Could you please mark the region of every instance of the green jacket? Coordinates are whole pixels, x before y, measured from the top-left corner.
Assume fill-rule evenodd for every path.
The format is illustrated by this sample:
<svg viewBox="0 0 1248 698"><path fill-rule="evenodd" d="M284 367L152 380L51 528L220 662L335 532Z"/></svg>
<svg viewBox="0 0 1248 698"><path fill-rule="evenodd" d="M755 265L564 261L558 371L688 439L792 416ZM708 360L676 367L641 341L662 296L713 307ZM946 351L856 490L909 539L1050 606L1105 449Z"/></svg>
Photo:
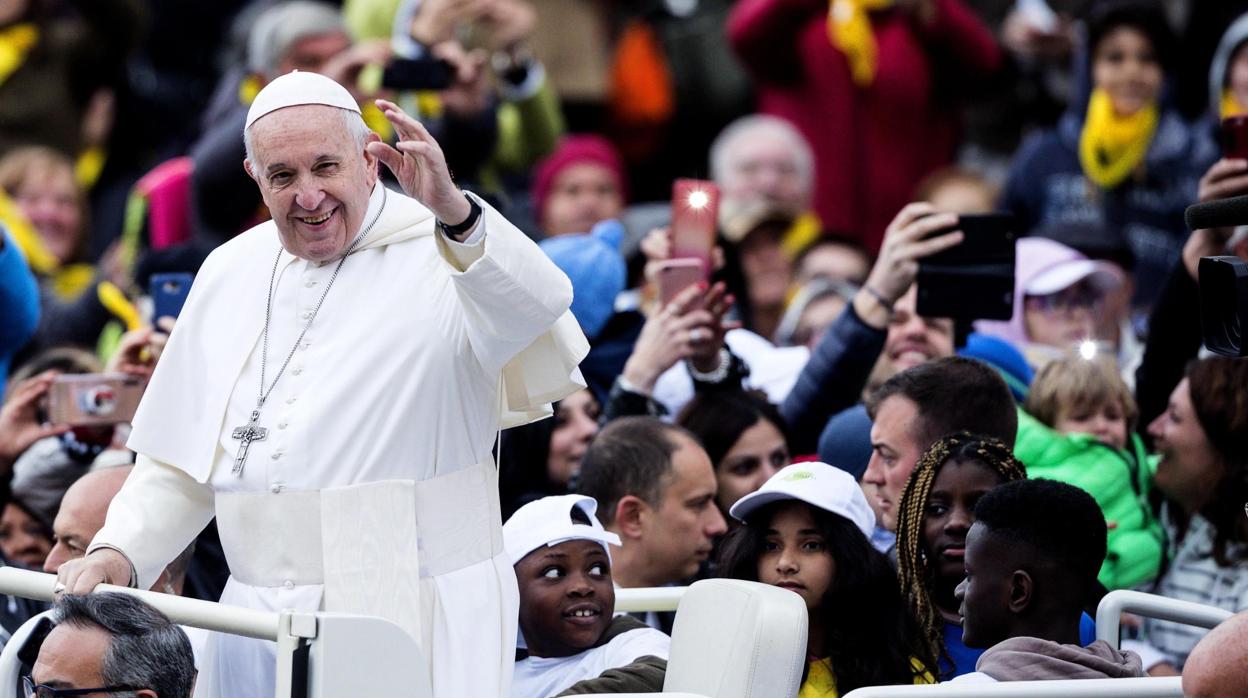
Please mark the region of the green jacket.
<svg viewBox="0 0 1248 698"><path fill-rule="evenodd" d="M1155 579L1159 571L1164 547L1164 532L1148 502L1156 462L1147 453L1138 436L1132 434L1130 451L1118 451L1097 441L1089 435L1064 435L1056 432L1020 409L1015 455L1026 465L1028 477L1051 479L1077 486L1093 496L1103 511L1108 524L1108 553L1097 579L1108 589L1132 588Z"/></svg>

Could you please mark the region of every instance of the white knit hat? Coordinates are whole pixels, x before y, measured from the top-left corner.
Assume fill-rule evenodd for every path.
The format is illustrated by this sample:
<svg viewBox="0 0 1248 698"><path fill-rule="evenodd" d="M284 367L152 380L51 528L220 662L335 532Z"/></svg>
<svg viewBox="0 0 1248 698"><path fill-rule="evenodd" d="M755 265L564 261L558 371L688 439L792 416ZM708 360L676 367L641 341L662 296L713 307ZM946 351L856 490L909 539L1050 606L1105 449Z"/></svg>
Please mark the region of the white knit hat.
<svg viewBox="0 0 1248 698"><path fill-rule="evenodd" d="M730 509L730 514L742 522L754 511L770 503L786 500L798 500L845 518L858 527L869 540L874 530L876 519L857 481L848 472L820 462L804 462L787 466L775 474L758 490L739 499Z"/></svg>
<svg viewBox="0 0 1248 698"><path fill-rule="evenodd" d="M244 129L249 128L258 119L274 111L288 107L304 105L326 105L360 113L359 105L345 88L333 80L321 74L310 72L293 71L271 81L257 94L248 111Z"/></svg>
<svg viewBox="0 0 1248 698"><path fill-rule="evenodd" d="M586 540L597 542L610 555L609 545L620 545L621 541L616 534L605 530L595 516L597 504L593 498L571 494L545 497L525 505L516 511L502 527L506 552L514 565L531 552L545 546L553 546L572 540ZM589 525L573 522L572 515L573 509L580 509L589 521Z"/></svg>

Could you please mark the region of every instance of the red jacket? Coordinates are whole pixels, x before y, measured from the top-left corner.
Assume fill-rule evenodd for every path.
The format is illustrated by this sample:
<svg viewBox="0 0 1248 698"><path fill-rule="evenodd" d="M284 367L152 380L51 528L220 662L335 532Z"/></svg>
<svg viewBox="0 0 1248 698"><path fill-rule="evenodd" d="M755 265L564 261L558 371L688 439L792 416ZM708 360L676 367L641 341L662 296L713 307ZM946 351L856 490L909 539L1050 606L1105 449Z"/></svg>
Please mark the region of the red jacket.
<svg viewBox="0 0 1248 698"><path fill-rule="evenodd" d="M959 99L997 70L1003 57L988 29L958 0L933 0L934 18L925 27L909 12L893 8L871 14L879 55L874 83L862 89L853 83L845 56L831 43L827 28L828 0L740 0L729 17L729 39L758 83L760 111L789 119L808 138L815 155L814 206L826 229L855 236L873 251L878 249L887 223L911 198L920 179L952 161L958 143Z"/></svg>

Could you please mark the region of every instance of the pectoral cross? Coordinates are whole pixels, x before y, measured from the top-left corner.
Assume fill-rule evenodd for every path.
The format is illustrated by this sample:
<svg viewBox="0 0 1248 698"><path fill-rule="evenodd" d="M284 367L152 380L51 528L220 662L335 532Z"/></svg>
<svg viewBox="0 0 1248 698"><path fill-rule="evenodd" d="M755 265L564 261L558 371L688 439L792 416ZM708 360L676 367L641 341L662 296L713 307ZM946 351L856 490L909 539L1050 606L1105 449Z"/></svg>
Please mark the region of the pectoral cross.
<svg viewBox="0 0 1248 698"><path fill-rule="evenodd" d="M249 449L250 444L254 441L264 440L267 436L268 429L258 426L259 410L253 410L249 424L235 428L232 433L232 438L241 441L231 472L236 476L241 475Z"/></svg>

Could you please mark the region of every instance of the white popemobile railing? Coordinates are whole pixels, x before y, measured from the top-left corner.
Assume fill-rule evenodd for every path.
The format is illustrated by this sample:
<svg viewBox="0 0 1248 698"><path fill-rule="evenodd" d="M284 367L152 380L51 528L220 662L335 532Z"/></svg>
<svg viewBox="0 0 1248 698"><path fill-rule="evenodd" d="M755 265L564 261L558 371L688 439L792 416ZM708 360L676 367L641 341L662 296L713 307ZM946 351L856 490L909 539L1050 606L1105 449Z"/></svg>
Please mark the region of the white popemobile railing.
<svg viewBox="0 0 1248 698"><path fill-rule="evenodd" d="M99 590L123 592L141 598L181 625L273 641L277 644L277 698L327 698L355 694L359 675L369 676L371 685L409 687L408 696L430 698L428 671L422 659L416 642L393 623L377 618L325 613L269 613L157 593L104 585ZM1178 698L1182 696L1180 677L1156 678L874 687L854 690L844 698ZM1221 609L1137 592L1115 591L1105 596L1097 610L1097 636L1117 648L1121 614L1127 613L1210 628L1233 615ZM617 590L617 612L674 611L689 587L639 588ZM0 569L0 593L52 602L55 576L7 567ZM0 656L0 686L16 686L20 664L16 656L38 619L33 619L16 632ZM407 661L391 661L395 657L405 657Z"/></svg>
<svg viewBox="0 0 1248 698"><path fill-rule="evenodd" d="M371 686L405 686L404 694L413 698L431 698L427 666L415 641L396 625L384 619L328 613L263 612L164 594L101 584L98 590L132 594L153 606L180 625L272 641L277 644L276 698L335 698L359 693L359 676L367 676ZM52 602L55 576L9 567L0 569L0 593ZM18 685L20 662L17 655L37 622L36 617L16 631L0 655L0 687ZM389 661L395 657L405 657L406 661Z"/></svg>

